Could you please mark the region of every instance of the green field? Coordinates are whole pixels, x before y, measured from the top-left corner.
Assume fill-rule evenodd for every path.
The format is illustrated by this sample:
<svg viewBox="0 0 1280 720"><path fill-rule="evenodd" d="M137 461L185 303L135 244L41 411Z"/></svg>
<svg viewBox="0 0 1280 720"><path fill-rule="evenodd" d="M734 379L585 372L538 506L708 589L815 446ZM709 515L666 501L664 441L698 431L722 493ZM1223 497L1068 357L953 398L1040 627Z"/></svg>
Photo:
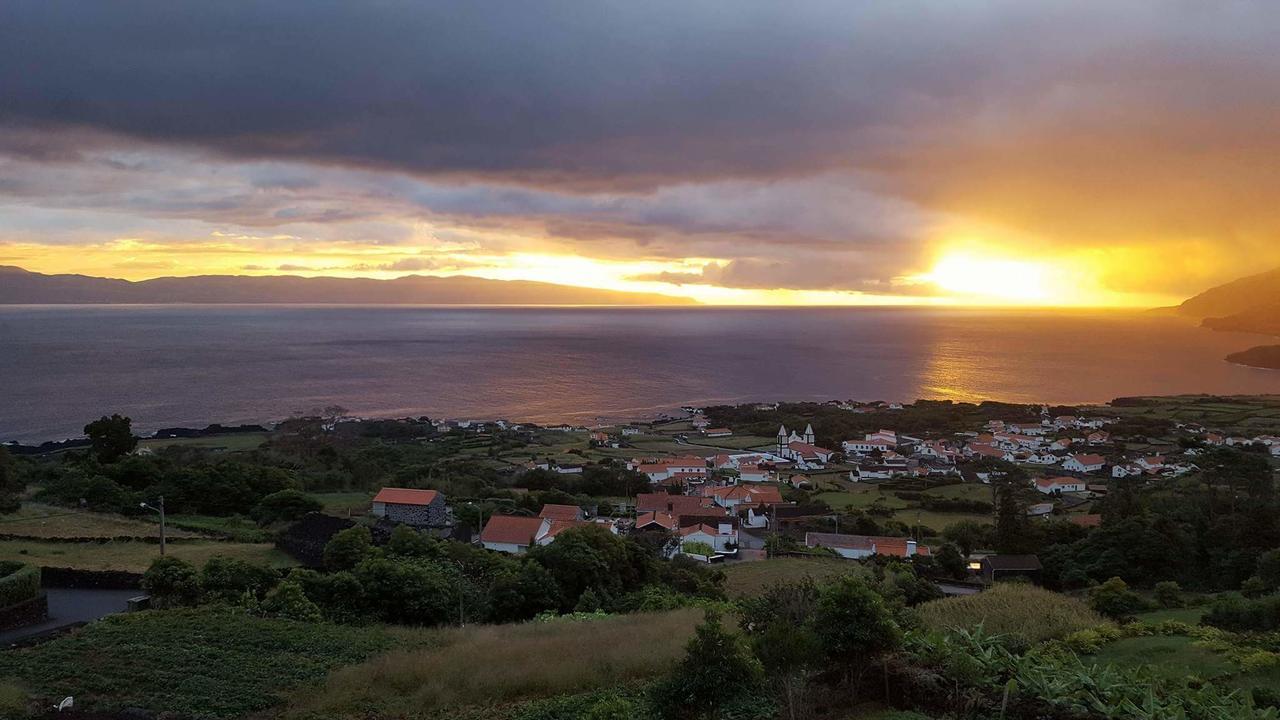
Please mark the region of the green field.
<svg viewBox="0 0 1280 720"><path fill-rule="evenodd" d="M967 500L992 503L992 489L990 485L979 483L960 483L927 489L923 494L937 498Z"/></svg>
<svg viewBox="0 0 1280 720"><path fill-rule="evenodd" d="M209 449L220 449L229 452L248 451L259 447L269 438L269 433L238 433L218 436L190 438L145 439L139 442L139 447L155 450L171 446L194 447Z"/></svg>
<svg viewBox="0 0 1280 720"><path fill-rule="evenodd" d="M159 547L156 543L111 541L99 543L46 542L31 540L0 540L0 560L13 560L48 567L63 567L92 570L120 570L136 572L143 572L158 555ZM200 566L213 555L225 555L280 568L296 564L291 558L270 544L211 541L174 542L168 545L168 554Z"/></svg>
<svg viewBox="0 0 1280 720"><path fill-rule="evenodd" d="M17 512L0 518L0 534L21 536L33 538L70 538L91 537L100 538L123 537L159 537L159 525L145 519L129 518L120 515L90 512L36 503L25 503ZM170 537L200 537L199 533L176 528L170 533Z"/></svg>
<svg viewBox="0 0 1280 720"><path fill-rule="evenodd" d="M322 503L324 513L345 517L366 514L369 510L374 493L368 492L342 492L338 493L322 493L314 494L313 497Z"/></svg>
<svg viewBox="0 0 1280 720"><path fill-rule="evenodd" d="M1130 667L1145 667L1164 677L1175 679L1192 676L1208 679L1232 673L1234 667L1224 656L1210 650L1193 645L1193 639L1185 636L1151 636L1123 639L1106 645L1097 653L1086 659L1099 663Z"/></svg>
<svg viewBox="0 0 1280 720"><path fill-rule="evenodd" d="M429 642L434 634L402 630L392 631L379 626L356 627L264 619L233 610L204 609L155 611L112 616L73 633L28 649L0 651L0 676L14 679L46 708L66 695L74 695L77 709L118 710L129 706L196 720L240 717L279 705L289 689L323 680L330 668L356 663L394 646Z"/></svg>
<svg viewBox="0 0 1280 720"><path fill-rule="evenodd" d="M805 558L799 557L786 557L754 562L735 563L724 568L726 576L725 589L730 598L748 597L759 594L772 585L797 581L805 577L820 581L841 575L857 567L857 563L842 558L824 557Z"/></svg>
<svg viewBox="0 0 1280 720"><path fill-rule="evenodd" d="M812 499L827 503L832 509L841 510L848 508L863 509L879 503L891 509L900 509L909 507L910 503L888 493L881 492L878 486L863 484L851 484L850 489L839 491L817 493Z"/></svg>

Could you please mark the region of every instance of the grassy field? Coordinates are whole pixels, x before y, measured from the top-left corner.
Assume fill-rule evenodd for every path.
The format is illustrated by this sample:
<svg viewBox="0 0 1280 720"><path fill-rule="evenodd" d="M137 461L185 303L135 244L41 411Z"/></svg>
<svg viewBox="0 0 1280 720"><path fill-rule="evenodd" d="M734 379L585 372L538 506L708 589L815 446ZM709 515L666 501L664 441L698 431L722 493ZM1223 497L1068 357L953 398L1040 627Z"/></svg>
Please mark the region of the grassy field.
<svg viewBox="0 0 1280 720"><path fill-rule="evenodd" d="M339 493L321 493L312 495L323 504L325 513L340 516L350 516L367 514L374 494L369 492L341 492Z"/></svg>
<svg viewBox="0 0 1280 720"><path fill-rule="evenodd" d="M852 484L849 489L833 492L825 492L816 494L813 499L827 503L833 509L857 508L861 509L879 503L891 509L900 509L909 507L910 503L888 493L882 492L877 486L864 484Z"/></svg>
<svg viewBox="0 0 1280 720"><path fill-rule="evenodd" d="M798 557L787 557L755 562L735 563L724 568L726 575L725 590L731 598L755 596L774 584L798 581L807 576L819 581L838 576L855 568L857 564L845 559L825 557L804 558Z"/></svg>
<svg viewBox="0 0 1280 720"><path fill-rule="evenodd" d="M268 530L261 527L252 519L240 516L219 517L195 515L176 515L167 518L170 535L172 537L173 528L214 535L237 542L254 543L270 542L273 534Z"/></svg>
<svg viewBox="0 0 1280 720"><path fill-rule="evenodd" d="M990 485L979 483L960 483L928 489L924 491L925 495L938 498L967 500L992 503L992 489Z"/></svg>
<svg viewBox="0 0 1280 720"><path fill-rule="evenodd" d="M917 524L935 531L940 531L953 524L962 521L973 521L985 524L992 524L993 518L987 514L940 512L910 508L894 511L893 518L911 527L915 527Z"/></svg>
<svg viewBox="0 0 1280 720"><path fill-rule="evenodd" d="M220 436L193 438L147 439L140 441L139 447L156 450L171 446L193 447L211 449L220 449L230 452L245 451L258 448L268 439L269 433L240 433Z"/></svg>
<svg viewBox="0 0 1280 720"><path fill-rule="evenodd" d="M973 595L940 599L923 604L918 607L923 625L931 630L942 631L955 628L970 629L980 626L988 633L1020 636L1031 642L1064 637L1072 632L1105 624L1106 620L1092 611L1084 601L1031 585L1015 583L998 583L987 591Z"/></svg>
<svg viewBox="0 0 1280 720"><path fill-rule="evenodd" d="M0 518L0 534L25 536L35 538L108 537L159 537L158 525L149 521L110 514L89 512L35 503L25 503L16 513ZM199 537L198 533L174 528L170 533L170 537Z"/></svg>
<svg viewBox="0 0 1280 720"><path fill-rule="evenodd" d="M158 554L158 545L153 543L112 541L97 543L44 542L33 540L1 540L0 545L0 560L14 560L48 567L65 567L90 570L119 570L137 572L144 571ZM223 542L210 540L168 544L168 554L200 566L213 555L225 555L256 563L283 568L297 563L270 544Z"/></svg>
<svg viewBox="0 0 1280 720"><path fill-rule="evenodd" d="M726 448L740 450L744 450L764 448L771 449L776 447L776 439L749 435L712 438L690 434L688 438L691 445L700 445L715 448Z"/></svg>
<svg viewBox="0 0 1280 720"><path fill-rule="evenodd" d="M283 716L297 718L437 718L445 710L474 705L502 705L516 701L582 692L650 678L666 671L679 659L702 613L693 609L665 613L628 615L588 621L539 623L440 630L428 647L395 649L357 665L334 671L320 689L297 693Z"/></svg>
<svg viewBox="0 0 1280 720"><path fill-rule="evenodd" d="M1087 658L1097 663L1131 667L1146 667L1164 677L1175 679L1192 676L1208 679L1230 674L1234 669L1233 665L1223 656L1208 649L1194 646L1192 638L1184 636L1149 636L1123 639L1106 645L1097 653Z"/></svg>
<svg viewBox="0 0 1280 720"><path fill-rule="evenodd" d="M376 626L362 628L265 619L230 610L202 609L145 612L112 616L66 636L27 649L0 651L0 677L13 678L39 701L43 709L67 695L74 695L77 709L112 710L135 707L166 715L200 720L240 717L276 706L290 689L321 681L331 668L357 663L392 647L432 642L434 633L391 630Z"/></svg>

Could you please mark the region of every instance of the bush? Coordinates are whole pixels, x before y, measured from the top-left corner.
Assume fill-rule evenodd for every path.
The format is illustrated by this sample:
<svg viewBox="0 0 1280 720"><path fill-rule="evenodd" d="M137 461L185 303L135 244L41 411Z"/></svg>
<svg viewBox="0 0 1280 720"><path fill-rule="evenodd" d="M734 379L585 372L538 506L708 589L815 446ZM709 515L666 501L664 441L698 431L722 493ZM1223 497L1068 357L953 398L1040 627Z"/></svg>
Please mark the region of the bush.
<svg viewBox="0 0 1280 720"><path fill-rule="evenodd" d="M1181 595L1181 589L1177 582L1171 581L1164 581L1156 583L1154 587L1154 596L1157 603L1163 608L1177 608L1183 606L1183 599Z"/></svg>
<svg viewBox="0 0 1280 720"><path fill-rule="evenodd" d="M1090 605L1096 612L1106 617L1117 620L1128 618L1139 612L1147 609L1147 602L1139 595L1130 589L1123 579L1114 577L1089 591Z"/></svg>
<svg viewBox="0 0 1280 720"><path fill-rule="evenodd" d="M0 561L0 608L6 607L30 600L38 596L40 592L41 582L41 574L38 567L13 561Z"/></svg>
<svg viewBox="0 0 1280 720"><path fill-rule="evenodd" d="M261 525L266 525L277 522L298 520L310 512L317 512L323 510L323 504L318 500L300 491L292 489L285 489L265 496L253 507L250 513L251 517Z"/></svg>
<svg viewBox="0 0 1280 720"><path fill-rule="evenodd" d="M681 552L687 555L697 555L709 557L715 554L714 548L710 545L706 543L693 541L684 543L681 548Z"/></svg>
<svg viewBox="0 0 1280 720"><path fill-rule="evenodd" d="M266 594L278 581L279 577L274 570L238 559L224 556L214 556L206 562L200 573L200 585L207 600L237 603L248 594L256 599L262 599Z"/></svg>
<svg viewBox="0 0 1280 720"><path fill-rule="evenodd" d="M154 605L161 608L196 604L200 595L199 577L195 568L187 562L171 556L162 556L154 560L142 578L142 587L151 597Z"/></svg>
<svg viewBox="0 0 1280 720"><path fill-rule="evenodd" d="M331 570L351 570L373 554L373 544L371 531L366 526L356 526L341 531L334 535L325 546L323 556L325 566Z"/></svg>
<svg viewBox="0 0 1280 720"><path fill-rule="evenodd" d="M309 622L320 622L323 617L318 606L308 599L300 583L293 581L284 581L268 593L262 605L262 609L267 615L280 618Z"/></svg>
<svg viewBox="0 0 1280 720"><path fill-rule="evenodd" d="M1238 594L1225 594L1215 599L1202 618L1203 624L1235 632L1245 632L1252 631L1267 632L1280 629L1280 595L1272 595L1256 599L1246 598Z"/></svg>
<svg viewBox="0 0 1280 720"><path fill-rule="evenodd" d="M687 647L686 656L668 677L653 687L654 704L667 718L718 718L727 707L758 690L763 671L759 663L739 636L725 629L717 613L708 611L703 622L697 628Z"/></svg>

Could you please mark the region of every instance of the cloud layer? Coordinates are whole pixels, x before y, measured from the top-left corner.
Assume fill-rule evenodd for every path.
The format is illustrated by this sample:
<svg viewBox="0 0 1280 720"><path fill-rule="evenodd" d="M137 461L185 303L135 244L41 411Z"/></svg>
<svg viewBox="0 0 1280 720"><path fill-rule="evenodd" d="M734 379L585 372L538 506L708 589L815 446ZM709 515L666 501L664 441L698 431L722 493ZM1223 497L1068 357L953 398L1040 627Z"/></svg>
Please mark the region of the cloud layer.
<svg viewBox="0 0 1280 720"><path fill-rule="evenodd" d="M948 243L973 242L1024 257L1086 253L1097 264L1101 283L1132 292L1185 293L1262 263L1280 262L1280 221L1273 202L1280 185L1280 56L1271 49L1280 31L1280 7L1265 3L1081 2L1055 6L996 0L966 4L825 2L471 3L84 3L16 0L0 5L0 244L75 245L132 236L163 243L204 242L217 232L255 250L342 243L488 255L528 251L680 262L688 266L644 274L643 280L723 286L917 293L900 278L923 271ZM466 262L433 257L366 264L383 271L432 271Z"/></svg>

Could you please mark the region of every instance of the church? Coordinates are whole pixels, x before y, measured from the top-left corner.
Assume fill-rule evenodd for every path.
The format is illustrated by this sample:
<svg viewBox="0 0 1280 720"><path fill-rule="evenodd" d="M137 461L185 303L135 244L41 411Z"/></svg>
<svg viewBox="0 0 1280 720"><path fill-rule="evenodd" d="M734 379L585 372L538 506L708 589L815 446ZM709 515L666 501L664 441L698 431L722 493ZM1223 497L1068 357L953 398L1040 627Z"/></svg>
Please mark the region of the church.
<svg viewBox="0 0 1280 720"><path fill-rule="evenodd" d="M778 433L776 455L796 462L815 463L827 463L834 453L830 450L815 445L815 435L811 424L808 424L803 434L788 432L785 426L780 426Z"/></svg>

